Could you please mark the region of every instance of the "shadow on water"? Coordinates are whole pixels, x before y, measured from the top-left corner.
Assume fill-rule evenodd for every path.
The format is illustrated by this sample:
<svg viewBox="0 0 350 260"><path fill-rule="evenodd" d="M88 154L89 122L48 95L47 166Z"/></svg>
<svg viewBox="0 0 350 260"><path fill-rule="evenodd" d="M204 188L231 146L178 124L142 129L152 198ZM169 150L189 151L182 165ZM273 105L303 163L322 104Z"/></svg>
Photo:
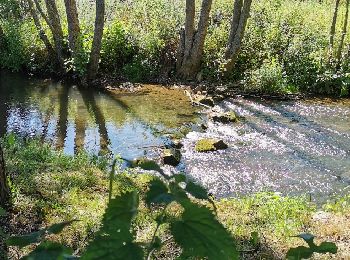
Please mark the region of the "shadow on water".
<svg viewBox="0 0 350 260"><path fill-rule="evenodd" d="M69 154L75 154L81 147L94 154L99 154L100 152L125 153L125 158L135 158L151 152L164 143L164 139L159 131L172 129L192 121L196 118L195 111L181 90L165 90L158 86L149 86L131 94L126 91L101 91L49 81L24 78L17 74L9 73L2 71L0 82L0 131L1 137L8 132L13 132L23 136L36 136ZM171 100L174 93L180 97L180 101L175 99Z"/></svg>

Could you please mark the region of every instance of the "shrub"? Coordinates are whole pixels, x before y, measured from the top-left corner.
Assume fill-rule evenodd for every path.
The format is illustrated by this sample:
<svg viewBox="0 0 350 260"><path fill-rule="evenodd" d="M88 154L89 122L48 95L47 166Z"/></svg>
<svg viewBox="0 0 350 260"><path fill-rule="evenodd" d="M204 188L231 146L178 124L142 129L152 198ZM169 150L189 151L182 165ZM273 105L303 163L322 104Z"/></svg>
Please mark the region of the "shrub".
<svg viewBox="0 0 350 260"><path fill-rule="evenodd" d="M115 74L120 72L124 65L132 59L136 52L136 47L130 35L125 29L123 24L119 21L115 21L106 29L104 35L102 44L101 59L101 65L100 67L103 72L108 73Z"/></svg>
<svg viewBox="0 0 350 260"><path fill-rule="evenodd" d="M276 93L280 94L292 92L292 88L288 84L286 79L286 75L280 63L275 59L270 60L266 60L260 68L252 71L246 74L245 83L245 88L248 92L271 93Z"/></svg>

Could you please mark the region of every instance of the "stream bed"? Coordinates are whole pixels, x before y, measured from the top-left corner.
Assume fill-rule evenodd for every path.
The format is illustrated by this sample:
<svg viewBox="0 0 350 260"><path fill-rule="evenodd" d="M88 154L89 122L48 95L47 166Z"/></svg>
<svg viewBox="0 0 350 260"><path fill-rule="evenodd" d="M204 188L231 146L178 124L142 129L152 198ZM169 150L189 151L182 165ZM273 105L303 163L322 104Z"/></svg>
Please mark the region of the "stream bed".
<svg viewBox="0 0 350 260"><path fill-rule="evenodd" d="M183 139L182 160L177 170L184 170L191 178L200 183L217 197L231 197L263 191L271 191L291 195L309 194L318 201L349 193L350 188L350 100L313 99L301 101L270 101L266 100L237 98L225 100L213 108L217 111L234 111L241 118L238 123L224 124L205 121L208 128L201 132L199 126L207 114L192 106L188 98L181 89L168 89L161 86L145 85L141 88L135 87L131 92L126 90L112 91L87 90L81 87L46 80L28 79L16 74L0 71L0 137L10 132L27 137L36 137L73 156L81 147L93 154L104 154L109 152L130 160L144 156L154 158L159 157L161 148L169 141L169 134L186 133ZM221 151L206 153L196 152L194 148L196 142L202 138L219 138L226 142L230 148Z"/></svg>

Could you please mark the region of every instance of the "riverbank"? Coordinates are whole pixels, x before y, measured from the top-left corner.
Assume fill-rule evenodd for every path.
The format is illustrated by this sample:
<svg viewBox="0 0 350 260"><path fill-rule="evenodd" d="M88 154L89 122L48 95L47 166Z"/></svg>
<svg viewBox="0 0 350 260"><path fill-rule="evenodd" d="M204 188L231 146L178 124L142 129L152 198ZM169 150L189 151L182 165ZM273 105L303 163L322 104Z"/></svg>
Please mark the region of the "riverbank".
<svg viewBox="0 0 350 260"><path fill-rule="evenodd" d="M54 151L47 145L43 145L37 141L28 140L24 143L18 140L9 139L4 141L7 169L12 181L11 185L13 193L13 206L7 217L2 220L6 227L5 231L11 235L32 232L51 224L74 219L80 220L64 230L61 234L49 238L74 248L75 254L79 255L98 229L106 204L108 196L108 158L99 158L89 156L83 152L73 157ZM261 257L277 259L282 259L285 255L288 248L304 244L301 240L290 236L306 232L312 233L317 236L317 242L325 240L335 242L339 248L337 255L331 256L335 259L347 259L350 255L350 198L344 198L329 202L321 207L317 207L306 198L300 197L285 197L271 193L259 193L237 198L225 199L215 201L219 220L223 223L237 240L243 259L256 259ZM153 177L148 174L137 174L137 170L129 173L121 172L116 176L114 194L119 194L124 191L136 189L142 196L147 189L147 185ZM140 209L141 213L134 222L134 226L138 228L137 237L140 242L149 239L156 225L151 218L152 212L141 204ZM173 259L179 253L172 240L158 253L160 257ZM12 246L9 250L9 259L17 259L31 249L29 248L19 249ZM170 238L166 228L161 233L161 238ZM260 238L256 239L255 231Z"/></svg>

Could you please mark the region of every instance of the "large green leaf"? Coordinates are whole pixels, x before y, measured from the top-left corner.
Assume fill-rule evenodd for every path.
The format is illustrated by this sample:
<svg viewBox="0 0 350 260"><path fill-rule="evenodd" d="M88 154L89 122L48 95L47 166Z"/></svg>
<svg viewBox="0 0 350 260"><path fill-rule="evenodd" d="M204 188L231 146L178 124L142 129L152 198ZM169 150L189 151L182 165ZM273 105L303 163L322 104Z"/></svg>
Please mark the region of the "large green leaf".
<svg viewBox="0 0 350 260"><path fill-rule="evenodd" d="M322 242L317 248L317 252L320 253L329 253L336 254L338 249L336 245L334 243L330 242Z"/></svg>
<svg viewBox="0 0 350 260"><path fill-rule="evenodd" d="M207 190L200 185L193 182L188 182L185 190L193 196L198 199L209 199L208 195Z"/></svg>
<svg viewBox="0 0 350 260"><path fill-rule="evenodd" d="M320 254L329 253L336 254L338 249L336 245L334 243L328 242L322 242L318 247L314 242L314 240L315 236L311 234L307 233L305 233L295 236L304 240L309 246L309 247L300 246L296 248L291 248L287 253L287 259L292 260L306 259L311 257L314 253L322 253Z"/></svg>
<svg viewBox="0 0 350 260"><path fill-rule="evenodd" d="M6 244L9 246L17 246L21 248L29 245L35 243L39 242L42 237L45 233L45 229L43 230L20 236L13 236L7 239Z"/></svg>
<svg viewBox="0 0 350 260"><path fill-rule="evenodd" d="M74 251L68 248L67 248L60 244L46 241L42 243L33 251L28 255L22 258L22 259L27 260L63 260L67 258Z"/></svg>
<svg viewBox="0 0 350 260"><path fill-rule="evenodd" d="M134 241L134 239L130 231L131 226L131 222L137 211L139 202L139 198L136 191L132 191L123 194L111 200L104 215L101 228L94 240L89 245L85 253L83 254L82 259L102 259L106 260L133 259L137 260L143 258L143 251Z"/></svg>
<svg viewBox="0 0 350 260"><path fill-rule="evenodd" d="M74 222L78 220L71 220L73 221L68 221L55 224L54 224L46 229L48 233L55 234L57 234L61 232L65 227L70 225Z"/></svg>
<svg viewBox="0 0 350 260"><path fill-rule="evenodd" d="M69 221L55 224L45 229L39 230L39 231L24 235L20 236L13 236L7 239L6 243L10 246L17 246L21 248L27 246L31 244L40 242L43 237L47 234L57 234L61 232L64 228L72 223L77 220L72 220L74 221Z"/></svg>
<svg viewBox="0 0 350 260"><path fill-rule="evenodd" d="M302 246L300 246L296 248L292 248L288 251L287 255L287 259L290 260L297 260L306 259L310 258L313 254L314 252L311 248Z"/></svg>
<svg viewBox="0 0 350 260"><path fill-rule="evenodd" d="M233 239L226 229L219 223L213 214L208 208L200 206L188 201L182 203L185 209L181 220L173 222L171 225L171 231L177 244L183 248L183 254L187 256L202 257L206 257L209 259L215 260L238 259L239 254L236 249L235 244Z"/></svg>
<svg viewBox="0 0 350 260"><path fill-rule="evenodd" d="M148 206L149 206L153 203L158 204L168 204L174 200L172 199L174 199L172 194L168 193L168 189L166 185L159 179L155 179L150 182L150 187L147 193L146 192L146 196L145 200Z"/></svg>

